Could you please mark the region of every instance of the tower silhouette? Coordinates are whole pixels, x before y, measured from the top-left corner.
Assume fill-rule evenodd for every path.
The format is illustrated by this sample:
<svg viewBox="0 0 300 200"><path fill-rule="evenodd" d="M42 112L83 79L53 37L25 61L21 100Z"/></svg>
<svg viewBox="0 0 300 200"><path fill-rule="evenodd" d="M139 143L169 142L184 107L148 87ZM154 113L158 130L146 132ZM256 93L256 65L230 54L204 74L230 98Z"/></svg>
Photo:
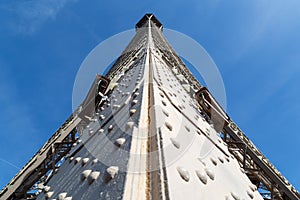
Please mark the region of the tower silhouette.
<svg viewBox="0 0 300 200"><path fill-rule="evenodd" d="M97 75L85 99L78 108L7 185L0 193L0 199L165 199L237 199L300 199L299 193L279 172L255 146L230 118L209 91L199 83L172 48L163 35L163 25L153 14L146 14L136 25L136 34L129 44L105 75Z"/></svg>

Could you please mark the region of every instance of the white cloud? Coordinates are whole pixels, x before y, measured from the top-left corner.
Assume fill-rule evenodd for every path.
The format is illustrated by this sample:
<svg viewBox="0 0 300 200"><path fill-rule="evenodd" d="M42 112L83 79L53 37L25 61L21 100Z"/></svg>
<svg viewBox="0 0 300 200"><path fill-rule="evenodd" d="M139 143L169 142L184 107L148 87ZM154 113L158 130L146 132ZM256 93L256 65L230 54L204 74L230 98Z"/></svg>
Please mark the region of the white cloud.
<svg viewBox="0 0 300 200"><path fill-rule="evenodd" d="M7 164L8 165L18 170L22 169L21 168L10 162L4 159L0 158L0 161Z"/></svg>
<svg viewBox="0 0 300 200"><path fill-rule="evenodd" d="M4 9L8 11L14 15L14 19L10 23L11 29L12 27L15 32L19 33L32 34L36 32L46 21L55 19L60 10L64 8L66 4L71 2L75 2L77 0L37 0L21 1L15 0L17 1L7 1L1 4L0 8Z"/></svg>

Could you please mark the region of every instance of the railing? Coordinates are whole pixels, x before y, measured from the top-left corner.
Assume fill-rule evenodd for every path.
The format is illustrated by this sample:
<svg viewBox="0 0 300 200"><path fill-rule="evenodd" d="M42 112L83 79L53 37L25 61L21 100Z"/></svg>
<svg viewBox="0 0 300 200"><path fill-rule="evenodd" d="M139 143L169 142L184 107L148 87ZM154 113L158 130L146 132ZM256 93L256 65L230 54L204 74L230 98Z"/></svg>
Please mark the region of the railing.
<svg viewBox="0 0 300 200"><path fill-rule="evenodd" d="M35 177L31 175L35 172L35 169L39 168L48 158L49 153L54 144L61 142L70 135L70 134L75 128L79 123L81 119L73 116L72 114L65 122L51 137L39 150L25 165L14 177L1 191L0 194L0 199L11 199L15 192L21 193L30 188L25 187L23 191L18 191L18 189L23 186L28 184L25 182L30 180L30 181L34 180L33 182L37 181L39 177Z"/></svg>
<svg viewBox="0 0 300 200"><path fill-rule="evenodd" d="M39 181L41 177L45 176L48 171L56 169L52 169L71 149L72 146L76 141L75 135L77 126L81 123L82 120L80 114L89 112L88 113L92 112L90 108L92 103L95 110L97 102L95 100L96 92L100 92L103 94L105 94L109 85L110 80L104 77L97 75L94 84L97 84L97 87L92 87L96 91L89 91L88 99L83 102L79 108L75 111L71 115L60 127L47 141L39 150L25 165L0 192L0 199L7 199L26 198L27 193L34 184ZM89 103L84 104L85 101ZM99 84L99 79L101 81Z"/></svg>
<svg viewBox="0 0 300 200"><path fill-rule="evenodd" d="M257 175L247 168L248 175L255 176L260 181L266 183L268 179L269 184L266 184L266 186L269 190L272 197L275 189L280 195L276 197L280 199L300 200L300 194L287 180L271 163L262 153L241 130L226 114L224 115L222 111L218 106L220 106L215 101L210 93L205 89L205 95L200 96L202 91L196 93L197 100L202 109L207 115L211 117L213 112L219 116L209 119L214 123L219 124L223 119L223 127L221 131L224 135L224 141L228 143L228 145L233 143L237 144L238 143L243 145L235 145L235 148L240 148L238 159L242 166L246 167L245 159L250 159L253 164L255 165L255 169L252 170L260 173ZM227 135L231 136L228 140ZM246 150L242 149L245 148ZM243 157L243 159L240 158Z"/></svg>

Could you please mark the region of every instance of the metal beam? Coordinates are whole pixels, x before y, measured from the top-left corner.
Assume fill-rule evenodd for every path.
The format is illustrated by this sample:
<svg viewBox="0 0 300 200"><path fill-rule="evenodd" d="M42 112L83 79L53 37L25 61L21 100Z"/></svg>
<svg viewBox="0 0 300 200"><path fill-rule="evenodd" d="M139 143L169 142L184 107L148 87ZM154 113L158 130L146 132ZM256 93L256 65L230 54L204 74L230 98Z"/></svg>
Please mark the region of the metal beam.
<svg viewBox="0 0 300 200"><path fill-rule="evenodd" d="M243 140L242 138L246 138L246 137L242 132L234 131L232 127L233 123L232 121L229 125L224 127L223 131L228 134L236 141L245 144L247 147L247 155L249 155L256 165L276 184L278 185L279 189L289 197L289 199L294 200L299 200L299 194L296 194L298 193L292 191L292 186L288 184L285 183L279 175L275 171L273 167L272 168L264 161L264 157L253 144L248 142L247 140ZM237 135L239 133L241 136Z"/></svg>

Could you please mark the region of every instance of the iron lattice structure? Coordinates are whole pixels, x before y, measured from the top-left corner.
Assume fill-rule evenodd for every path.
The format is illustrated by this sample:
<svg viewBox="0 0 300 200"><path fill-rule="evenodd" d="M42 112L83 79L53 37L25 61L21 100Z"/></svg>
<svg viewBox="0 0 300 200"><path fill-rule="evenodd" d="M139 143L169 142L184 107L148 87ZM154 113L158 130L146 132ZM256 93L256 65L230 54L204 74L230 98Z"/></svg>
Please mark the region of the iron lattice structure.
<svg viewBox="0 0 300 200"><path fill-rule="evenodd" d="M260 199L293 200L300 199L300 195L295 189L254 145L223 110L208 90L200 84L171 47L163 35L163 25L153 14L146 14L136 25L136 34L130 43L105 76L97 75L86 98L79 107L20 171L1 191L0 199L160 199Z"/></svg>

